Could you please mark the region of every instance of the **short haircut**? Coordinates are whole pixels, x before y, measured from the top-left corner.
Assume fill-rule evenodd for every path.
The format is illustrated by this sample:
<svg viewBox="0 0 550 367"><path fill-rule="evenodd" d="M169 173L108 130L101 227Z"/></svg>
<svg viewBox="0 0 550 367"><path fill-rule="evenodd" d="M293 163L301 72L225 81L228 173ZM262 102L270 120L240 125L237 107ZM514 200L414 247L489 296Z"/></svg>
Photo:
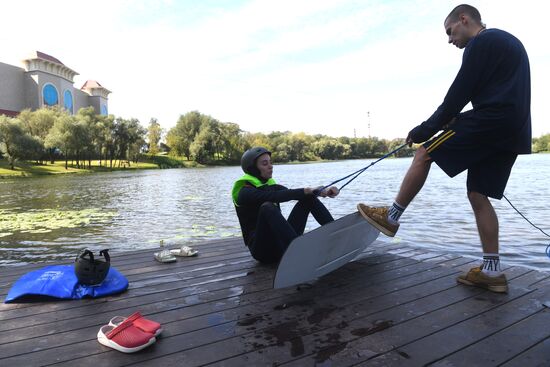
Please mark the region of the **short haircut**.
<svg viewBox="0 0 550 367"><path fill-rule="evenodd" d="M445 21L449 20L452 22L458 21L459 15L464 13L468 15L478 24L483 25L479 11L474 7L470 5L466 4L462 4L457 6L450 12Z"/></svg>

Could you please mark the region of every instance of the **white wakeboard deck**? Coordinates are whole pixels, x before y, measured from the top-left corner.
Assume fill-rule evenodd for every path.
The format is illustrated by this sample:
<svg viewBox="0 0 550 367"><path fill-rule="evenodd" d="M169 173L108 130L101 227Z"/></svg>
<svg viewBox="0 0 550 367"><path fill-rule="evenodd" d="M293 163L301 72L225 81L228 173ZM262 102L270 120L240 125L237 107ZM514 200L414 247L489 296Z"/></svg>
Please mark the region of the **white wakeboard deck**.
<svg viewBox="0 0 550 367"><path fill-rule="evenodd" d="M359 213L355 212L313 230L293 240L284 254L278 266L274 281L274 288L282 288L304 283L330 273L354 259L369 245L377 238L380 232L366 221Z"/></svg>

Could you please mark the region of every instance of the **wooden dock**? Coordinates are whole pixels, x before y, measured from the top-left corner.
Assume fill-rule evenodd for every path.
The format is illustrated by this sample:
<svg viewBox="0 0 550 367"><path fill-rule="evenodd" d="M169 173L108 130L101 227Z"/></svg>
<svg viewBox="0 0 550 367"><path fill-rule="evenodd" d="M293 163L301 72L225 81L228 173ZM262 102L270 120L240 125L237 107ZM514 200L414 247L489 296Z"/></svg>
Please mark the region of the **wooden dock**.
<svg viewBox="0 0 550 367"><path fill-rule="evenodd" d="M177 263L161 264L153 261L152 250L113 254L112 263L130 282L129 290L121 295L96 299L6 304L0 306L0 366L122 366L138 364L148 366L353 366L550 366L550 310L550 274L519 267L505 269L511 285L509 294L497 294L455 283L455 276L479 263L476 259L432 253L401 244L374 243L360 260L350 263L310 285L276 290L272 289L274 267L260 265L251 258L241 239L226 239L196 245L201 255L193 258L179 258ZM161 323L164 331L153 346L134 354L124 354L100 345L96 339L97 331L115 315L127 316L137 310ZM23 274L44 264L22 267L0 268L0 291L2 302L13 283Z"/></svg>

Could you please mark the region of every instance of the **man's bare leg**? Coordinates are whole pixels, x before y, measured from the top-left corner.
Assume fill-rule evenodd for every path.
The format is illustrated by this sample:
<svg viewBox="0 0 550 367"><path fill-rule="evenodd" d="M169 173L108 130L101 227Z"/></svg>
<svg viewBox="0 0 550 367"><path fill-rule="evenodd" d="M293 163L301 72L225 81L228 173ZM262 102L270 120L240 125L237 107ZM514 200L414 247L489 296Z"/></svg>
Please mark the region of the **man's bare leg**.
<svg viewBox="0 0 550 367"><path fill-rule="evenodd" d="M475 217L479 235L484 253L490 253L499 254L499 249L498 237L499 235L499 227L498 218L492 205L487 196L474 192L469 192L468 195Z"/></svg>
<svg viewBox="0 0 550 367"><path fill-rule="evenodd" d="M394 236L399 227L398 221L401 215L423 186L429 173L432 162L425 148L422 146L417 150L413 161L402 182L399 192L395 201L392 206L388 208L382 207L381 208L371 207L360 203L357 207L361 215L372 225L383 233L389 236Z"/></svg>
<svg viewBox="0 0 550 367"><path fill-rule="evenodd" d="M425 148L421 145L416 151L414 159L403 180L399 191L395 201L402 207L406 208L423 187L429 173L432 161Z"/></svg>
<svg viewBox="0 0 550 367"><path fill-rule="evenodd" d="M468 192L468 197L474 213L483 250L483 264L481 269L478 267L470 269L470 271L457 277L458 282L464 284L488 289L494 292L504 293L508 292L508 288L506 276L501 273L500 265L498 236L499 230L498 218L492 205L487 196L476 192Z"/></svg>

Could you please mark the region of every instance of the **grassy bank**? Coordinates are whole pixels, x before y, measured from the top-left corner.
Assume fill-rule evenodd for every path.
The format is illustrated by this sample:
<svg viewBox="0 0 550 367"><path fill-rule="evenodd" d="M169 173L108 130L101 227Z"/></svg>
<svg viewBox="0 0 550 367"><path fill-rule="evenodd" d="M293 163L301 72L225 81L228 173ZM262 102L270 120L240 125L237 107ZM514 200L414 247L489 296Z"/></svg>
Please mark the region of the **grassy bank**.
<svg viewBox="0 0 550 367"><path fill-rule="evenodd" d="M91 168L78 168L72 165L65 169L65 161L57 161L52 164L49 163L42 165L31 162L17 162L14 170L11 170L6 159L0 159L0 178L21 177L27 177L47 175L62 174L88 173L99 172L107 172L123 170L150 169L155 169L160 167L152 162L147 162L131 163L130 167L128 165L119 167L118 162L119 161L113 162L113 167L105 166L105 162L102 162L104 166L99 166L99 161L92 161L92 165Z"/></svg>
<svg viewBox="0 0 550 367"><path fill-rule="evenodd" d="M190 161L182 157L176 157L165 155L160 154L155 156L148 155L148 160L152 162L158 166L158 168L181 168L200 167L204 167L204 166L194 161Z"/></svg>
<svg viewBox="0 0 550 367"><path fill-rule="evenodd" d="M182 157L172 157L164 155L158 155L154 156L146 155L144 161L136 163L132 162L128 165L126 161L122 161L119 165L119 160L113 161L113 168L110 167L110 162L102 161L101 167L98 160L91 160L91 168L88 168L88 163L86 160L86 166L79 168L69 162L69 166L65 170L65 161L55 161L52 165L48 162L42 165L34 162L22 161L17 162L14 170L11 170L9 165L6 159L0 159L0 178L23 177L30 177L46 175L65 174L123 171L143 169L187 168L192 167L205 167L193 161L189 161Z"/></svg>

